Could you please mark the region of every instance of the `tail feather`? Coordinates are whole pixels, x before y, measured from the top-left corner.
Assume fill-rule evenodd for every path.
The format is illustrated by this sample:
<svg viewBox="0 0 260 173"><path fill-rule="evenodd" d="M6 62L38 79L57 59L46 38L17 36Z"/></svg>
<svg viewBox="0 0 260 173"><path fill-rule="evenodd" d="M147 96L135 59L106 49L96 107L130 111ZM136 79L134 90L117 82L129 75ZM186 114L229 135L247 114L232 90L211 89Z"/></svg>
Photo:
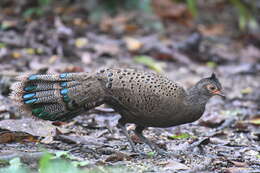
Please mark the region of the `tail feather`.
<svg viewBox="0 0 260 173"><path fill-rule="evenodd" d="M49 120L67 120L72 118L76 116L85 109L84 106L85 104L90 105L93 107L102 104L103 93L102 88L100 84L96 78L92 76L88 73L63 73L61 74L55 74L39 75L35 74L29 75L22 75L18 77L18 82L12 85L11 89L13 90L11 94L11 98L16 101L21 107L22 111L42 119ZM92 107L87 107L88 110Z"/></svg>
<svg viewBox="0 0 260 173"><path fill-rule="evenodd" d="M59 74L43 74L45 75L37 74L27 74L18 76L17 79L20 81L49 81L47 82L55 81L53 82L60 81L67 81L80 80L84 79L88 77L87 73L63 73Z"/></svg>

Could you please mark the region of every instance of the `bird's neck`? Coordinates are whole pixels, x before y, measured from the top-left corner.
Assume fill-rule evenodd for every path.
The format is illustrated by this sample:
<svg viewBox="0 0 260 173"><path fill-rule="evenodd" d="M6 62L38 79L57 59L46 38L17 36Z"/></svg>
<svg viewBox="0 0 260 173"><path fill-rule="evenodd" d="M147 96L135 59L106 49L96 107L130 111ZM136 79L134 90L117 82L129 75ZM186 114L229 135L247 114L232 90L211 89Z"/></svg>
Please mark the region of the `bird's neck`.
<svg viewBox="0 0 260 173"><path fill-rule="evenodd" d="M205 106L207 102L210 98L211 97L201 94L199 88L198 90L196 86L193 86L193 87L187 90L187 94L185 98L185 109L191 114L195 114L193 115L194 119L198 119L203 113L205 109Z"/></svg>
<svg viewBox="0 0 260 173"><path fill-rule="evenodd" d="M195 104L195 105L197 104L202 105L206 106L205 105L210 98L210 96L205 95L201 93L199 89L195 86L191 87L191 88L187 90L186 102L189 104L189 103L193 105Z"/></svg>

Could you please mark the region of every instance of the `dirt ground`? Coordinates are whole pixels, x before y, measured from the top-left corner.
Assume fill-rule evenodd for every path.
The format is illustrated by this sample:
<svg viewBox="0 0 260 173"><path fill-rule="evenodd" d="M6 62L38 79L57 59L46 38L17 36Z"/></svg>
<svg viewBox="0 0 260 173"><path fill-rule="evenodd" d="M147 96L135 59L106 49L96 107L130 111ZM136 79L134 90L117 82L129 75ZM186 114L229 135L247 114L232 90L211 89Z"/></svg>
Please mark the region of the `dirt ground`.
<svg viewBox="0 0 260 173"><path fill-rule="evenodd" d="M204 23L200 24L191 19L183 19L187 24L180 23L174 19L159 19L165 27L163 31L158 31L148 24L143 24L140 20L149 21L141 18L137 22L135 13L129 15L122 13L116 17L103 19L99 24L87 22L78 6L73 6L74 10L64 8L62 12L58 12L58 7L53 7L55 12L36 18L28 19L14 14L10 15L10 7L0 10L0 73L0 160L9 160L15 157L21 157L26 164L35 169L44 149L50 152L67 151L78 159L89 161L88 168L92 168L100 166L122 166L121 172L197 172L201 173L212 172L245 173L260 172L260 62L260 39L257 35L240 32L234 25L232 15L228 14L223 23L215 23L209 26ZM116 127L117 121L120 116L105 104L66 123L37 120L17 112L17 106L8 96L10 92L10 87L19 73L37 73L88 72L104 67L134 67L135 68L155 71L163 74L172 80L180 83L185 88L189 88L201 78L210 76L212 72L216 73L225 90L226 98L213 97L207 105L205 113L201 119L193 123L164 129L160 128L148 128L144 133L147 137L169 153L166 157L155 154L131 132L131 136L140 151L146 155L131 152L130 146L125 138ZM128 131L134 130L134 125L129 124Z"/></svg>

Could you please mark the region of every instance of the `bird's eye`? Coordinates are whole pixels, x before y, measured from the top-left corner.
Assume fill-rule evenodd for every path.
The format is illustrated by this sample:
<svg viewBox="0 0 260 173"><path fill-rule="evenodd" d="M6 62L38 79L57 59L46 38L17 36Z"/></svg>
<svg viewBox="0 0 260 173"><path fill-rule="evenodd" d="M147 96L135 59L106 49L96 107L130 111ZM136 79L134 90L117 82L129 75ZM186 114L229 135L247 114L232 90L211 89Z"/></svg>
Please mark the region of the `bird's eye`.
<svg viewBox="0 0 260 173"><path fill-rule="evenodd" d="M212 91L216 90L216 87L212 85L209 85L207 86L208 90Z"/></svg>
<svg viewBox="0 0 260 173"><path fill-rule="evenodd" d="M215 90L215 88L216 87L212 86L211 85L210 90Z"/></svg>

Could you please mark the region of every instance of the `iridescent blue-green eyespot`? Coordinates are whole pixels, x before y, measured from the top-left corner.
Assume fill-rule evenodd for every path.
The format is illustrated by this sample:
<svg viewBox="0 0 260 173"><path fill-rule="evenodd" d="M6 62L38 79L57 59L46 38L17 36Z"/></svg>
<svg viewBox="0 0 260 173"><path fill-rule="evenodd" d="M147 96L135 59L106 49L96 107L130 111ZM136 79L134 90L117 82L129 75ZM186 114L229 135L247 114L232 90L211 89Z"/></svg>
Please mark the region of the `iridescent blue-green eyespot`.
<svg viewBox="0 0 260 173"><path fill-rule="evenodd" d="M65 88L60 91L61 95L66 95L68 92L68 88Z"/></svg>
<svg viewBox="0 0 260 173"><path fill-rule="evenodd" d="M37 86L32 85L30 86L26 86L24 89L24 91L31 91L37 88Z"/></svg>
<svg viewBox="0 0 260 173"><path fill-rule="evenodd" d="M70 97L69 99L68 95L64 95L63 98L64 103L65 102L69 102L70 101Z"/></svg>
<svg viewBox="0 0 260 173"><path fill-rule="evenodd" d="M30 94L25 94L23 95L23 99L28 99L33 97L37 94L35 93L28 93Z"/></svg>
<svg viewBox="0 0 260 173"><path fill-rule="evenodd" d="M42 113L38 114L38 117L44 117L50 114L47 112L40 112Z"/></svg>
<svg viewBox="0 0 260 173"><path fill-rule="evenodd" d="M37 99L35 98L33 99L24 101L25 104L31 104L37 101Z"/></svg>
<svg viewBox="0 0 260 173"><path fill-rule="evenodd" d="M67 82L61 82L60 85L62 87L67 87Z"/></svg>
<svg viewBox="0 0 260 173"><path fill-rule="evenodd" d="M41 113L42 111L43 113L43 108L36 108L32 110L32 114L35 115L37 115Z"/></svg>
<svg viewBox="0 0 260 173"><path fill-rule="evenodd" d="M28 80L36 80L38 77L38 75L34 74L32 76L31 74L28 78Z"/></svg>
<svg viewBox="0 0 260 173"><path fill-rule="evenodd" d="M60 78L66 78L68 74L69 73L62 73L61 75L60 73Z"/></svg>

